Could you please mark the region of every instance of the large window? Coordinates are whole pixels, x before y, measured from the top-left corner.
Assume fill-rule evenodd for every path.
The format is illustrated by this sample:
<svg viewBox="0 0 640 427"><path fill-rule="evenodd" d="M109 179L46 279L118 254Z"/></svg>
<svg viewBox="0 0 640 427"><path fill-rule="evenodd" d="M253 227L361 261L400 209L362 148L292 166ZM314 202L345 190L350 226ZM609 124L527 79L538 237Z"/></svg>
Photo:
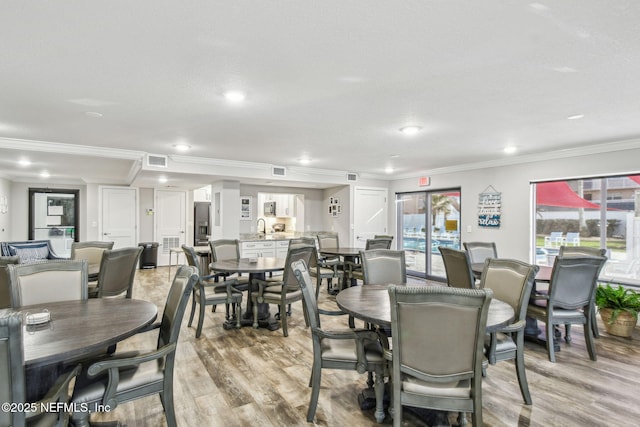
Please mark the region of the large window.
<svg viewBox="0 0 640 427"><path fill-rule="evenodd" d="M640 285L640 175L634 175L538 183L534 184L536 197L536 219L535 223L536 247L536 263L540 265L551 265L561 245L598 247L607 249L608 261L603 270L601 277L624 283Z"/></svg>
<svg viewBox="0 0 640 427"><path fill-rule="evenodd" d="M446 277L438 246L445 246L460 249L460 190L424 192L402 193L396 194L398 225L399 247L405 250L408 274L423 277L441 279Z"/></svg>

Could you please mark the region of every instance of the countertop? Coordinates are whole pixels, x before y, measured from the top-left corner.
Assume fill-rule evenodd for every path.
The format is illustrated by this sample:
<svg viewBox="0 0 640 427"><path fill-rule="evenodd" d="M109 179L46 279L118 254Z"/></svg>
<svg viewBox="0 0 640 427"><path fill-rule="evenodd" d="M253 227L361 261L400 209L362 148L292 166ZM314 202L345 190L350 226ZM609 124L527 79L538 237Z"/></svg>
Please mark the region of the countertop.
<svg viewBox="0 0 640 427"><path fill-rule="evenodd" d="M291 232L261 233L241 233L238 239L242 242L259 241L268 241L289 240L295 238L304 237L308 237L315 238L319 234L329 234L332 232L318 231L307 231L305 232Z"/></svg>

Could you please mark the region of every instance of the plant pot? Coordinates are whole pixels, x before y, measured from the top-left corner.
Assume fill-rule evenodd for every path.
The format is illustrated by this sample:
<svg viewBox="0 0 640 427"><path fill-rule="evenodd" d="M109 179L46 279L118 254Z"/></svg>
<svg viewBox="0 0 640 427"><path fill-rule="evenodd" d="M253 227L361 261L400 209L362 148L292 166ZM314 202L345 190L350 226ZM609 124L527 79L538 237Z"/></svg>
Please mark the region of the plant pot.
<svg viewBox="0 0 640 427"><path fill-rule="evenodd" d="M602 319L607 333L617 336L630 338L636 325L636 320L634 316L624 311L620 312L616 319L612 324L610 321L613 309L604 308L599 310Z"/></svg>

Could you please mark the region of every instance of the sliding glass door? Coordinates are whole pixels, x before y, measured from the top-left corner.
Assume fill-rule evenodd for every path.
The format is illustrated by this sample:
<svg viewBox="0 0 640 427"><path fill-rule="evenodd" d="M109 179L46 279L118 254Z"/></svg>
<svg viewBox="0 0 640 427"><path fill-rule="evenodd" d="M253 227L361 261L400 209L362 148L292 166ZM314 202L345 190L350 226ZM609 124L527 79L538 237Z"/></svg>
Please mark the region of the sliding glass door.
<svg viewBox="0 0 640 427"><path fill-rule="evenodd" d="M408 274L428 278L444 278L445 274L438 246L445 246L460 249L460 189L424 192L400 193L396 194L398 226L399 247L405 250Z"/></svg>

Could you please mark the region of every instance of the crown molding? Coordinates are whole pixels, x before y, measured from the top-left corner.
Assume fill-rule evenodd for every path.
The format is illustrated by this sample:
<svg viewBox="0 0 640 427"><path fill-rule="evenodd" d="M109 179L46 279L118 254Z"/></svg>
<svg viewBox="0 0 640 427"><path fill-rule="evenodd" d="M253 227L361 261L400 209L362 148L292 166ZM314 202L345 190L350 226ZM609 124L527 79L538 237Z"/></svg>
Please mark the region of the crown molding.
<svg viewBox="0 0 640 427"><path fill-rule="evenodd" d="M636 149L640 148L640 139L633 139L600 144L577 148L559 150L527 155L517 156L484 162L470 163L427 170L419 172L391 176L386 179L392 181L403 179L412 178L422 175L439 175L443 174L464 172L474 170L508 166L520 164L537 162L562 158L572 158L581 156Z"/></svg>
<svg viewBox="0 0 640 427"><path fill-rule="evenodd" d="M88 146L52 142L0 137L0 148L33 151L47 152L74 155L80 155L120 159L133 160L141 160L146 152L141 151Z"/></svg>

